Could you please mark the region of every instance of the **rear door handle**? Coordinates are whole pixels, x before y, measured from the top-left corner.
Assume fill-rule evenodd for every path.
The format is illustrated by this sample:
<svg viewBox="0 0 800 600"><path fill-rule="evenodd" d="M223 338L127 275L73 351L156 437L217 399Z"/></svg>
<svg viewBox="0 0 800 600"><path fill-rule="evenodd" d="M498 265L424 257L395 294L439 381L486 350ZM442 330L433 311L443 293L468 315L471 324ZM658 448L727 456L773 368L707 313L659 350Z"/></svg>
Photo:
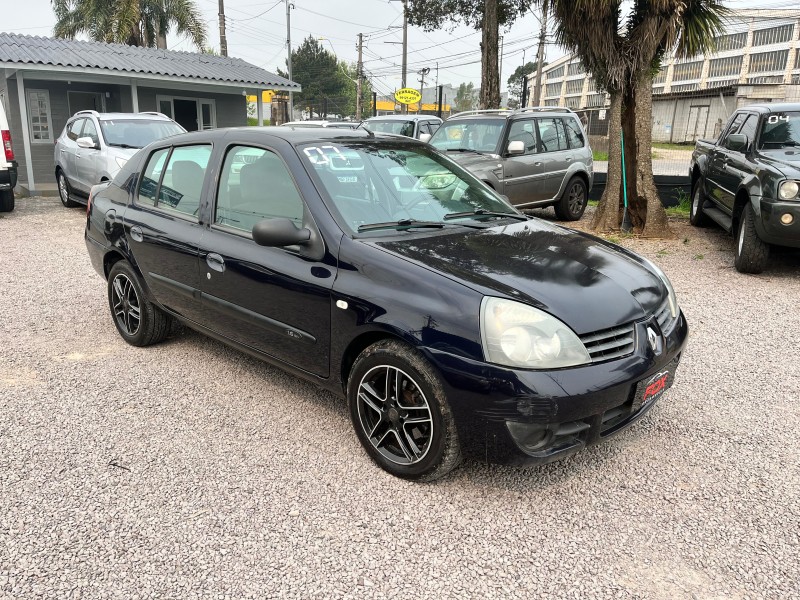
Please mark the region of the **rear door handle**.
<svg viewBox="0 0 800 600"><path fill-rule="evenodd" d="M224 272L225 268L225 262L222 256L218 254L214 253L209 253L206 257L206 261L208 266L212 269L219 272Z"/></svg>
<svg viewBox="0 0 800 600"><path fill-rule="evenodd" d="M572 159L572 157L566 157L565 160L566 162L570 162Z"/></svg>
<svg viewBox="0 0 800 600"><path fill-rule="evenodd" d="M534 165L538 167L542 165L542 162L535 162Z"/></svg>
<svg viewBox="0 0 800 600"><path fill-rule="evenodd" d="M143 233L141 227L135 226L130 229L130 235L133 240L139 242L143 242Z"/></svg>

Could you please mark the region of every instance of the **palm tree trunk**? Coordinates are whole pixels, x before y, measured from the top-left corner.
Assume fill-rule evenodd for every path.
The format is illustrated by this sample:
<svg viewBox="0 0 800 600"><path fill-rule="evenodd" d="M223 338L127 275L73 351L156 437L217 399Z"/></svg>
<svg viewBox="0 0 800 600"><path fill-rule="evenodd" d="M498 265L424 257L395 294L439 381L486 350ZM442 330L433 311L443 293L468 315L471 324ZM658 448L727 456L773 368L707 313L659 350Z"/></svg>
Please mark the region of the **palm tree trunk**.
<svg viewBox="0 0 800 600"><path fill-rule="evenodd" d="M159 33L157 36L156 44L157 48L162 49L167 49L167 42L166 35L163 33Z"/></svg>
<svg viewBox="0 0 800 600"><path fill-rule="evenodd" d="M601 232L610 231L619 229L619 211L622 191L621 142L618 133L621 129L622 107L622 93L618 91L611 91L610 106L608 110L609 127L608 161L606 185L593 219L591 227L594 231Z"/></svg>
<svg viewBox="0 0 800 600"><path fill-rule="evenodd" d="M498 10L498 0L485 0L481 47L482 52L481 67L480 109L499 108L500 104L498 53L499 33Z"/></svg>

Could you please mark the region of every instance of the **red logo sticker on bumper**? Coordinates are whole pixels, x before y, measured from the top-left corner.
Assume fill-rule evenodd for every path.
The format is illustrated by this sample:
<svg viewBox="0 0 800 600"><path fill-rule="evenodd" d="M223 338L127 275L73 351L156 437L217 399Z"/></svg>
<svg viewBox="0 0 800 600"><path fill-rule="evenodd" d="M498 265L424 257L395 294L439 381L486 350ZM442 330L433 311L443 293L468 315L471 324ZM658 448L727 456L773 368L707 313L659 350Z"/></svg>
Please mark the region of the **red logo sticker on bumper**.
<svg viewBox="0 0 800 600"><path fill-rule="evenodd" d="M643 405L656 398L666 389L670 374L668 371L664 371L655 375L646 383L644 392L642 398L642 403Z"/></svg>

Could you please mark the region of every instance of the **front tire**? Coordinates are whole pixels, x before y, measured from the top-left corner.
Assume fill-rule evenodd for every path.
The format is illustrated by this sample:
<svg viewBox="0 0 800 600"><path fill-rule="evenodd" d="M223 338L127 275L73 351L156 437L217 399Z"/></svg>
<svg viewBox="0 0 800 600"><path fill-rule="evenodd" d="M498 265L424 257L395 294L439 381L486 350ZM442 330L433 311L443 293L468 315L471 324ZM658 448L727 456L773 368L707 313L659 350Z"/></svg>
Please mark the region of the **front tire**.
<svg viewBox="0 0 800 600"><path fill-rule="evenodd" d="M70 208L77 207L79 204L69 198L70 190L69 183L63 171L59 169L57 176L57 181L60 200L65 207Z"/></svg>
<svg viewBox="0 0 800 600"><path fill-rule="evenodd" d="M554 205L556 215L559 220L566 221L576 221L580 219L586 209L588 198L588 193L587 186L584 180L578 176L574 176L568 183L562 196L558 203Z"/></svg>
<svg viewBox="0 0 800 600"><path fill-rule="evenodd" d="M10 212L14 210L15 204L15 199L13 189L0 191L0 212Z"/></svg>
<svg viewBox="0 0 800 600"><path fill-rule="evenodd" d="M126 261L120 260L112 268L108 277L108 301L114 323L119 333L126 342L132 345L142 347L158 343L165 339L170 331L173 319L151 303L145 295L138 277L131 266Z"/></svg>
<svg viewBox="0 0 800 600"><path fill-rule="evenodd" d="M365 349L355 361L348 380L347 396L351 420L359 440L369 455L378 465L391 474L401 478L420 481L431 481L445 476L461 462L461 452L454 419L446 398L440 378L428 361L407 344L394 340L384 340Z"/></svg>
<svg viewBox="0 0 800 600"><path fill-rule="evenodd" d="M696 227L705 227L708 223L708 217L703 211L703 205L705 201L705 196L703 192L704 182L702 178L698 178L695 183L692 192L692 200L690 210L690 224Z"/></svg>
<svg viewBox="0 0 800 600"><path fill-rule="evenodd" d="M749 201L742 213L737 236L735 254L735 268L742 273L757 274L762 272L767 266L770 248L768 244L759 238L755 224L755 214Z"/></svg>

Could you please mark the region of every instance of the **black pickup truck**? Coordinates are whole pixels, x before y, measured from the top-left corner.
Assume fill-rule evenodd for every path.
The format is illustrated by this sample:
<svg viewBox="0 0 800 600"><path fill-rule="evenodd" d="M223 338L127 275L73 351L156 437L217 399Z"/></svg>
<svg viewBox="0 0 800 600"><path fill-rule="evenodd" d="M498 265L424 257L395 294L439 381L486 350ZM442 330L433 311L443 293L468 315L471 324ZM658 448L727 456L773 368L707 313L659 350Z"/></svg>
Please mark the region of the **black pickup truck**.
<svg viewBox="0 0 800 600"><path fill-rule="evenodd" d="M697 140L689 171L692 183L692 200L690 219L692 225L701 226L712 220L736 236L735 265L737 270L744 273L760 273L768 263L770 245L800 247L800 104L759 104L740 108L733 114L717 140Z"/></svg>

